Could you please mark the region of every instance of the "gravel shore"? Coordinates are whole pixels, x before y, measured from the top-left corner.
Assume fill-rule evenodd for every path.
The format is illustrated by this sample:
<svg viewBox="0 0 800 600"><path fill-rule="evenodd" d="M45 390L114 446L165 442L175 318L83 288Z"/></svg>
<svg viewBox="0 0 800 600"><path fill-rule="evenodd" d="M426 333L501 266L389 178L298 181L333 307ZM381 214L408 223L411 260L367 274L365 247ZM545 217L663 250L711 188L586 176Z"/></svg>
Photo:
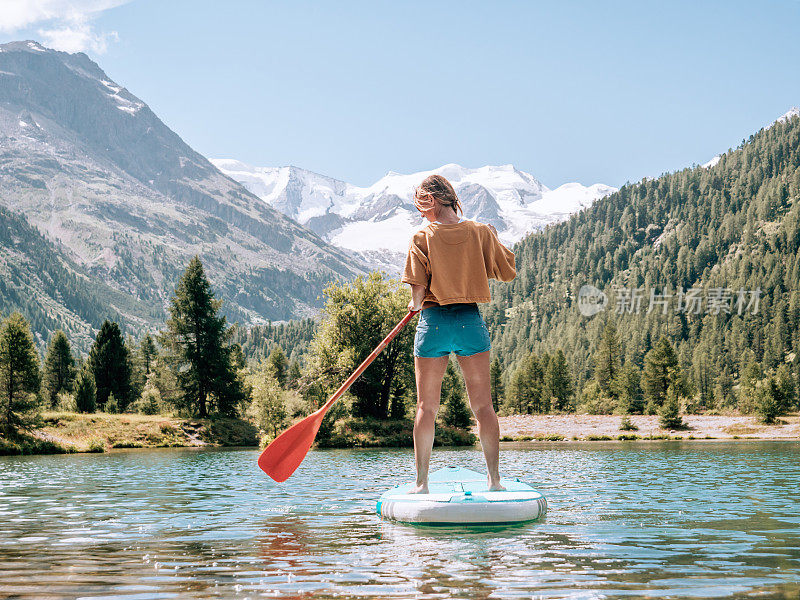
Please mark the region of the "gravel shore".
<svg viewBox="0 0 800 600"><path fill-rule="evenodd" d="M621 415L516 415L499 417L501 437L505 441L517 441L521 438L554 440L559 438L565 440L617 439L621 436L662 439L666 436L699 439L800 439L800 415L795 413L779 418L775 425L761 425L753 415L684 415L683 419L688 428L676 430L666 430L659 427L657 416L630 415L629 420L638 430L626 431L620 430Z"/></svg>

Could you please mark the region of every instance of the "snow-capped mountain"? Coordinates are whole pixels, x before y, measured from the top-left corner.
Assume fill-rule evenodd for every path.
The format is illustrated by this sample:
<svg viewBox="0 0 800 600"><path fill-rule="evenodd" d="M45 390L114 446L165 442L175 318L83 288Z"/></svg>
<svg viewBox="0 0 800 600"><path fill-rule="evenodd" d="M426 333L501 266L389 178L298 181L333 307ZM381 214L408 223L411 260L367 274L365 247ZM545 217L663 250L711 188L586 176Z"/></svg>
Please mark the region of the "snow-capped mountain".
<svg viewBox="0 0 800 600"><path fill-rule="evenodd" d="M332 244L355 252L375 268L383 268L393 275L402 266L412 233L427 224L413 205L413 190L430 174L441 174L452 183L461 201L465 218L495 225L501 241L510 246L527 234L554 222L562 220L617 189L600 183L587 187L577 183L569 183L551 190L527 173L515 169L512 165L492 166L470 169L454 164L445 165L437 169L405 175L391 172L369 187L361 187L295 167L256 167L231 159L210 159L214 165L272 206L311 229Z"/></svg>

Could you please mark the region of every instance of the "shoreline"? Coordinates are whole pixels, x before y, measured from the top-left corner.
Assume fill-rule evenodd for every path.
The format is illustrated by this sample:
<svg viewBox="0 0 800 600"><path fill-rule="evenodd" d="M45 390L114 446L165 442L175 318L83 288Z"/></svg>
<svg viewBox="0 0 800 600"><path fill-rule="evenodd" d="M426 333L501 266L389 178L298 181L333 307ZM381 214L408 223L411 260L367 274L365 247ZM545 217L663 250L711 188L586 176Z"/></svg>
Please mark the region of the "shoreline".
<svg viewBox="0 0 800 600"><path fill-rule="evenodd" d="M104 452L119 449L129 449L227 447L259 448L259 441L256 429L244 420L228 418L186 418L160 415L118 414L95 413L89 414L49 412L43 414L42 426L29 435L14 439L0 438L0 455ZM751 415L683 415L687 428L666 430L658 427L658 416L642 415L628 415L636 430L620 430L621 415L579 415L573 414L517 415L499 416L501 440L502 444L542 443L665 441L800 441L800 413L793 413L780 417L775 425L762 425ZM411 422L382 422L349 420L344 430L327 443L318 443L315 448L349 448L412 447ZM470 432L476 436L472 445L468 431L454 438L438 426L437 446L477 446L477 428L474 424Z"/></svg>
<svg viewBox="0 0 800 600"><path fill-rule="evenodd" d="M240 419L219 417L205 418L188 418L160 415L90 413L46 412L42 414L41 426L29 433L8 438L0 436L0 455L104 452L112 449L135 448L170 448L258 446L257 430L249 423Z"/></svg>
<svg viewBox="0 0 800 600"><path fill-rule="evenodd" d="M800 440L800 413L791 413L781 417L772 425L762 425L753 415L682 415L687 427L683 429L663 429L658 424L658 417L654 415L628 415L629 420L637 430L620 430L622 415L512 415L499 417L501 442L552 441L621 441L678 440L699 441L714 440L733 441L740 440L785 441Z"/></svg>

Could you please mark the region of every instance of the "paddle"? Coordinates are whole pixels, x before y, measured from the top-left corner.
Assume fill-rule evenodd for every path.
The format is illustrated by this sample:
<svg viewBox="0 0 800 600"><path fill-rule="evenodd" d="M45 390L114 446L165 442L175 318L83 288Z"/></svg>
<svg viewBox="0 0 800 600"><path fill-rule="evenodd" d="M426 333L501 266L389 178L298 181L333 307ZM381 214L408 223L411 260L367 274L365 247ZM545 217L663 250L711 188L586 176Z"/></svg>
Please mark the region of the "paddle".
<svg viewBox="0 0 800 600"><path fill-rule="evenodd" d="M402 319L321 408L292 426L277 437L264 449L258 460L258 465L265 473L278 482L282 482L288 479L303 461L315 438L323 418L328 410L391 341L418 311L411 311Z"/></svg>

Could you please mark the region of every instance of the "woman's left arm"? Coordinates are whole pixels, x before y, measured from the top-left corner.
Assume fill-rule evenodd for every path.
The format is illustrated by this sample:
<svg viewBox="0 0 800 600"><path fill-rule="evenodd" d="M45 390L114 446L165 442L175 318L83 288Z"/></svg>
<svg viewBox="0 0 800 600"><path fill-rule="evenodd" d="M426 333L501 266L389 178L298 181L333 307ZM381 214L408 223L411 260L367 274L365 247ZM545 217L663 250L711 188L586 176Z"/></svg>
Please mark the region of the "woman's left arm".
<svg viewBox="0 0 800 600"><path fill-rule="evenodd" d="M426 291L426 286L419 285L415 284L411 284L411 289L412 297L409 303L408 308L409 311L420 311L422 306Z"/></svg>

